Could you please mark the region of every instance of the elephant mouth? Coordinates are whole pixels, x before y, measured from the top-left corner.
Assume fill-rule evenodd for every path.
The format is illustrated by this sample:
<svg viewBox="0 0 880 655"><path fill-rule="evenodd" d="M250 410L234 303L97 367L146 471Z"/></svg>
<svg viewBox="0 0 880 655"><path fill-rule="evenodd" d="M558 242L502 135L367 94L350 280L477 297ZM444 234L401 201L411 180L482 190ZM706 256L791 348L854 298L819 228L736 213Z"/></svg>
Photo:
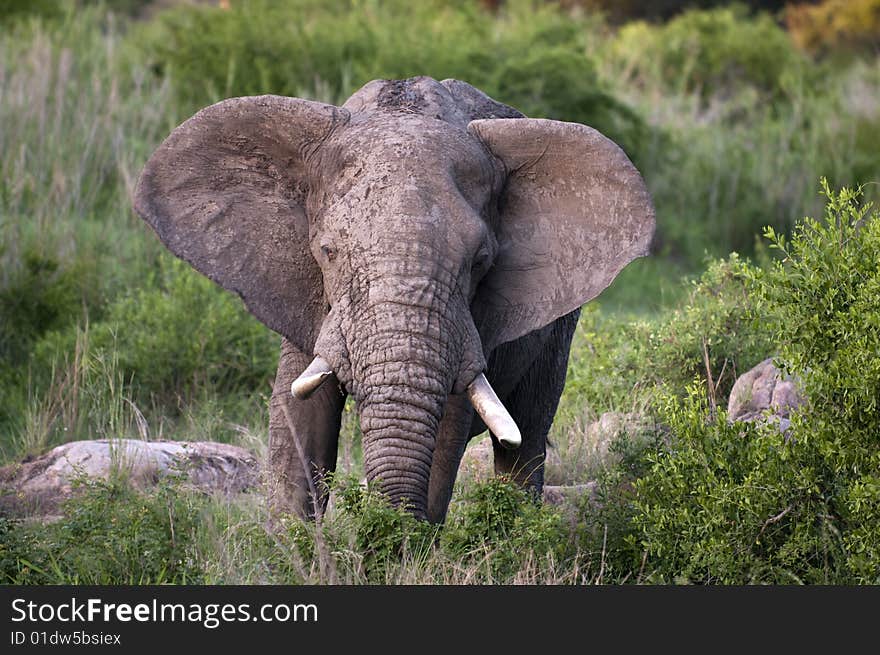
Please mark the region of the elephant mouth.
<svg viewBox="0 0 880 655"><path fill-rule="evenodd" d="M504 448L515 449L521 445L521 434L514 420L497 396L485 375L482 371L466 386L466 393L472 405L489 430L493 433ZM328 362L318 354L303 373L291 383L291 392L296 399L305 400L317 391L329 378L334 376L334 371Z"/></svg>

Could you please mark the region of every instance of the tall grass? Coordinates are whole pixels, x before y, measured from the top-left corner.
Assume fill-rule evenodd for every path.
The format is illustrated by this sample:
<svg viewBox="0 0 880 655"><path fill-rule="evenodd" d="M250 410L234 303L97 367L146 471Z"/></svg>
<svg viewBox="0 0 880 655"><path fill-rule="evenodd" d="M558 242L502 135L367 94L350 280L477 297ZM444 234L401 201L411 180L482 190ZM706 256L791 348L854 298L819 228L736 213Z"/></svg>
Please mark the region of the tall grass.
<svg viewBox="0 0 880 655"><path fill-rule="evenodd" d="M18 22L0 32L0 148L5 155L0 161L0 351L5 359L17 365L25 359L32 343L46 330L72 326L87 316L97 317L111 297L138 282L148 269L157 249L130 213L130 196L135 178L148 150L169 127L168 83L122 68L117 63L122 48L120 28L111 17L85 10L60 22Z"/></svg>
<svg viewBox="0 0 880 655"><path fill-rule="evenodd" d="M141 372L131 364L131 355L155 363L158 351L144 352L132 347L132 334L145 334L143 313L138 316L136 301L162 306L174 291L159 285L166 252L131 210L131 197L138 173L150 152L181 119L169 79L157 77L144 67L133 63L127 32L130 25L101 10L85 8L50 21L13 21L0 32L0 163L0 448L7 459L32 452L66 439L94 436L131 426L116 425L122 401L138 403L156 426L156 435L175 431L177 424L166 425L167 405L180 405L175 394L165 394L158 409L147 393L130 388L136 372L139 384ZM188 301L217 299L231 324L241 323L242 309L207 282L188 270L178 287L195 288ZM183 416L182 424L191 426L198 413L207 421L224 412L201 412L186 402L171 413ZM106 374L89 387L91 409L82 412L84 381L98 364L106 366ZM262 406L237 412L237 417L261 412ZM150 290L159 287L161 291L130 297L136 289ZM275 343L262 327L263 343ZM204 425L203 433L216 434L219 430ZM225 358L220 352L199 357ZM232 338L236 332L217 328ZM216 311L202 314L216 320ZM213 396L209 388L200 398ZM162 379L152 389L165 387Z"/></svg>
<svg viewBox="0 0 880 655"><path fill-rule="evenodd" d="M124 270L129 257L135 262L143 254L140 227L130 215L130 197L136 176L149 150L174 123L174 109L169 103L169 81L155 78L142 69L126 69L118 64L123 46L121 28L111 15L85 10L59 23L23 23L0 33L0 118L4 128L0 134L0 147L5 154L0 163L3 251L2 282L5 287L24 260L23 253L30 249L63 261L113 253L115 268Z"/></svg>

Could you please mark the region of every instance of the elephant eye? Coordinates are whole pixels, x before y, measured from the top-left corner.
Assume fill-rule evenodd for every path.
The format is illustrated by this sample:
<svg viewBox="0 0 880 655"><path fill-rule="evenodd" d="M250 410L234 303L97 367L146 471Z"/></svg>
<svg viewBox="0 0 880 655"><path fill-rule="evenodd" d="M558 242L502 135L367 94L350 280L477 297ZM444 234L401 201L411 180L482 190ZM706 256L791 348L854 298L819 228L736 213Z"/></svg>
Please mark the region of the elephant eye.
<svg viewBox="0 0 880 655"><path fill-rule="evenodd" d="M472 270L475 272L483 272L488 266L490 257L487 248L481 248L477 253L473 261Z"/></svg>
<svg viewBox="0 0 880 655"><path fill-rule="evenodd" d="M325 258L329 261L333 261L336 257L336 251L330 246L325 245L321 247L321 251Z"/></svg>

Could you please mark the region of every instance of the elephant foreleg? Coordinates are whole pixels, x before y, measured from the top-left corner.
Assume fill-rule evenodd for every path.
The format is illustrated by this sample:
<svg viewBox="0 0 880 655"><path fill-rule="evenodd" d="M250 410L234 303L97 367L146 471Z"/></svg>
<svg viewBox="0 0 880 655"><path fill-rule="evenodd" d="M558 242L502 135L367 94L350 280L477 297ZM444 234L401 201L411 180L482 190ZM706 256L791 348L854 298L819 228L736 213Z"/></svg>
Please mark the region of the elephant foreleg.
<svg viewBox="0 0 880 655"><path fill-rule="evenodd" d="M270 405L269 448L267 471L271 512L275 515L292 512L302 517L314 518L316 510L323 513L327 500L323 480L326 474L335 471L340 426L345 397L335 380L324 385L306 400L295 399L291 393L291 383L306 369L313 357L303 354L284 338Z"/></svg>
<svg viewBox="0 0 880 655"><path fill-rule="evenodd" d="M540 497L543 490L547 438L565 383L570 346L580 312L577 310L558 319L552 326L552 331L529 367L513 388L502 400L520 429L523 443L519 449L511 450L504 448L493 435L492 439L496 475L507 475L520 484L531 489Z"/></svg>

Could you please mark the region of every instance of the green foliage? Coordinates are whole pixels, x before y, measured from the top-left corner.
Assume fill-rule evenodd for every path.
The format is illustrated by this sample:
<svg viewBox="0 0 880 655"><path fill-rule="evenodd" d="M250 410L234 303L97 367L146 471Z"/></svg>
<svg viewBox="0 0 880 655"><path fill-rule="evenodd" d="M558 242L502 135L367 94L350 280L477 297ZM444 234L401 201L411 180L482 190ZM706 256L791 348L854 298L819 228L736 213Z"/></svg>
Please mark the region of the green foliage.
<svg viewBox="0 0 880 655"><path fill-rule="evenodd" d="M0 582L18 584L270 583L297 584L316 583L383 584L399 582L502 583L535 581L580 582L590 569L579 554L580 534L556 510L542 506L508 481L494 480L475 487L470 495L454 504L445 527L417 520L402 508L392 508L379 493L365 489L350 477L340 476L332 485L337 505L318 522L307 522L291 517L267 529L264 503L249 508L247 498L231 504L225 499L212 500L186 493L172 480L164 481L155 491L139 492L122 479L90 484L78 495L65 503L60 520L44 525L0 519Z"/></svg>
<svg viewBox="0 0 880 655"><path fill-rule="evenodd" d="M497 18L481 10L478 4L468 0L419 2L360 2L353 0L264 2L236 2L228 12L210 7L183 6L162 14L159 23L141 35L142 50L158 70L170 75L183 101L194 108L228 96L267 93L312 97L337 104L368 81L381 78L396 79L422 75L466 80L500 101L513 105L531 116L583 122L592 125L637 154L649 131L638 115L609 93L584 49L596 22L582 16L569 16L551 7L537 7L534 2L510 2Z"/></svg>
<svg viewBox="0 0 880 655"><path fill-rule="evenodd" d="M706 250L716 257L735 251L748 255L753 249L755 235L767 224L789 231L799 218L822 211L813 182L824 174L837 186L865 184L880 177L880 161L877 156L880 118L874 98L878 84L877 58L844 66L812 62L794 48L785 33L766 15L750 18L738 10L727 8L708 12L688 12L667 25L629 24L611 38L606 49L598 51L601 77L611 82L613 93L647 119L653 129L638 154L640 166L657 207L658 227L656 251L678 257L693 266ZM866 193L877 194L873 187L866 186Z"/></svg>
<svg viewBox="0 0 880 655"><path fill-rule="evenodd" d="M780 344L780 358L786 368L802 380L809 402L795 433L814 444L833 489L834 514L840 517L849 570L859 581L876 582L880 568L880 531L877 520L880 497L876 471L880 470L880 319L876 303L880 293L880 213L868 203L859 203L860 191L845 189L835 193L823 179L823 194L827 200L825 216L821 221L806 218L789 239L768 228L766 235L773 247L785 256L768 271L754 275L757 296L775 309L774 333Z"/></svg>
<svg viewBox="0 0 880 655"><path fill-rule="evenodd" d="M189 554L197 513L195 505L171 485L162 485L154 495L140 494L123 480L104 482L90 481L82 494L65 503L63 518L55 522L36 526L23 526L4 519L0 524L0 533L3 537L0 548L0 581L15 584L125 584L198 583L200 574Z"/></svg>
<svg viewBox="0 0 880 655"><path fill-rule="evenodd" d="M98 304L91 285L95 277L94 271L85 270L86 262L78 261L72 266L62 268L55 259L30 251L24 255L22 268L14 271L0 289L0 362L12 366L20 365L26 359L34 342L47 331L64 327L76 320L82 309L83 304Z"/></svg>
<svg viewBox="0 0 880 655"><path fill-rule="evenodd" d="M744 86L753 88L770 97L777 97L784 92L790 76L802 76L807 62L784 32L768 14L749 16L745 7L735 5L706 11L688 11L664 25L655 27L641 22L630 23L621 28L613 46L617 56L625 60L633 73L638 75L641 67L652 67L671 91L699 91L705 98L720 92L731 93Z"/></svg>
<svg viewBox="0 0 880 655"><path fill-rule="evenodd" d="M861 441L868 436L876 438L880 425L878 421L880 378L880 317L877 310L877 300L880 295L880 220L870 204L859 204L860 192L847 189L834 193L823 178L822 191L827 200L824 220L804 219L789 239L768 227L764 234L783 257L766 272L754 272L758 299L774 309L772 327L781 347L781 359L789 370L802 376L815 412L829 412L828 420L840 421L828 428L847 426L848 437L854 438L840 451L859 458L876 449L871 441Z"/></svg>
<svg viewBox="0 0 880 655"><path fill-rule="evenodd" d="M710 260L702 275L689 281L679 307L649 318L623 320L605 315L594 306L587 306L582 313L569 362L566 388L558 415L567 422L582 413L584 404L595 414L618 409L642 409L660 388L682 396L695 375L706 381L711 373L713 396L717 404L724 405L735 378L767 357L774 350L774 343L767 330L751 313L754 303L750 297L745 266L736 253L723 260Z"/></svg>
<svg viewBox="0 0 880 655"><path fill-rule="evenodd" d="M650 457L666 444L668 427L636 434L625 432L616 437L610 446L611 464L604 467L595 478L595 487L592 493L583 497L576 507L580 523L579 530L582 537L585 556L593 562L599 562L602 573L600 582L617 584L646 582L647 555L633 528L638 512L634 483L646 475L651 468Z"/></svg>
<svg viewBox="0 0 880 655"><path fill-rule="evenodd" d="M344 545L352 546L359 557L359 562L368 583L385 583L389 575L389 570L400 562L404 555L418 559L424 557L438 531L438 527L417 519L403 507L391 507L379 493L362 487L356 480L350 478L338 484L341 504L340 515L326 529L323 536L338 550Z"/></svg>
<svg viewBox="0 0 880 655"><path fill-rule="evenodd" d="M635 483L638 510L632 519L640 544L648 554L649 570L662 581L745 583L877 583L880 569L880 530L877 523L880 500L877 472L880 463L878 405L880 386L880 324L876 305L880 284L880 214L858 201L859 193L845 189L835 194L823 180L827 205L824 220L804 219L789 240L768 228L766 236L783 257L766 269L744 268L757 302L755 311L767 320L765 328L779 346L779 360L802 384L808 403L793 416L790 434L783 435L772 425L728 424L723 412L709 410L701 384L693 386L685 399L668 398L660 414L674 436L669 447L649 456L650 471Z"/></svg>
<svg viewBox="0 0 880 655"><path fill-rule="evenodd" d="M90 326L90 347L97 351L114 352L124 379L131 382L135 396L142 399L153 397L171 399L180 395L191 395L197 391L214 390L225 393L243 390L267 389L277 363L278 338L248 313L237 299L194 271L186 264L170 257L163 257L155 280L141 288L120 296L107 308L105 319ZM51 334L34 348L36 360L45 368L61 353L70 352L75 335L73 329Z"/></svg>
<svg viewBox="0 0 880 655"><path fill-rule="evenodd" d="M13 21L31 18L48 19L56 19L64 14L64 5L57 0L6 0L0 7L0 25L5 29Z"/></svg>
<svg viewBox="0 0 880 655"><path fill-rule="evenodd" d="M794 437L787 440L772 424L760 429L753 424L728 423L724 411L709 419L704 391L697 384L685 400L671 399L661 413L675 436L669 448L650 455L651 471L635 483L637 511L633 519L641 547L647 552L647 567L656 582L747 584L836 583L853 581L845 572L841 521L833 506L834 481L823 466L813 438L796 429Z"/></svg>
<svg viewBox="0 0 880 655"><path fill-rule="evenodd" d="M541 506L532 495L505 478L494 478L476 486L452 509L440 537L440 546L453 561L464 562L484 568L491 581L497 583L511 583L518 572L529 566L543 567L569 563L578 556L577 541L561 513L549 507Z"/></svg>
<svg viewBox="0 0 880 655"><path fill-rule="evenodd" d="M735 252L725 260L710 261L702 275L690 283L690 293L684 306L670 312L653 328L648 336L650 350L647 359L639 367L659 386L664 386L680 394L695 376L707 379L711 373L713 394L719 403L725 402L736 377L766 358L774 350L773 342L766 329L760 322L764 317L749 315L753 305L742 260Z"/></svg>

